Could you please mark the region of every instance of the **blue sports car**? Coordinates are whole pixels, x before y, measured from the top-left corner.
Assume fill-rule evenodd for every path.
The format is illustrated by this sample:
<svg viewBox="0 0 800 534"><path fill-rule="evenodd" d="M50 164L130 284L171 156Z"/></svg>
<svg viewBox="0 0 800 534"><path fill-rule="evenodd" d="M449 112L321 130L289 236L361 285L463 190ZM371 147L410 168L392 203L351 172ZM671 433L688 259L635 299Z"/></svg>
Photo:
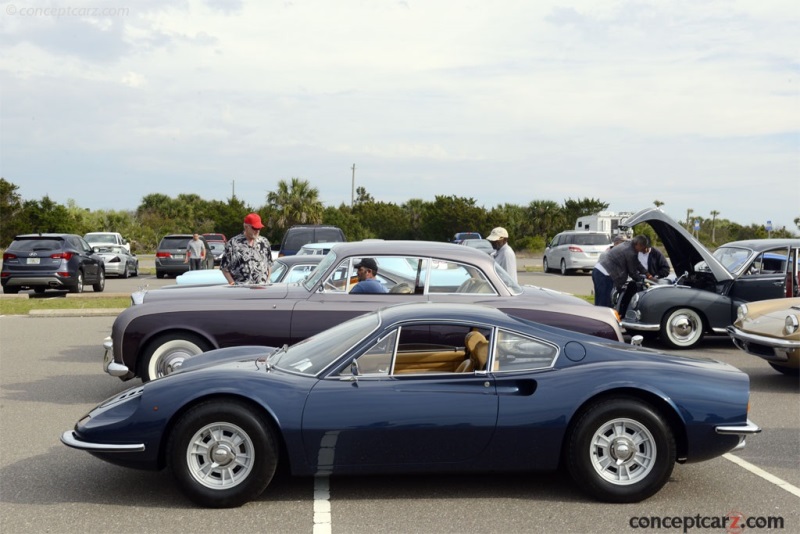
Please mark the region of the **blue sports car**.
<svg viewBox="0 0 800 534"><path fill-rule="evenodd" d="M668 481L675 463L707 460L743 446L745 436L761 430L748 419L749 376L722 362L671 356L635 346L526 321L482 305L417 303L398 305L360 316L291 346L277 348L242 346L211 351L189 360L179 371L123 392L97 406L61 437L63 443L115 464L142 469L171 469L179 487L194 502L207 507L236 507L257 497L269 484L281 463L293 474L305 476L339 474L555 470L562 465L589 495L608 502L637 502L654 494Z"/></svg>

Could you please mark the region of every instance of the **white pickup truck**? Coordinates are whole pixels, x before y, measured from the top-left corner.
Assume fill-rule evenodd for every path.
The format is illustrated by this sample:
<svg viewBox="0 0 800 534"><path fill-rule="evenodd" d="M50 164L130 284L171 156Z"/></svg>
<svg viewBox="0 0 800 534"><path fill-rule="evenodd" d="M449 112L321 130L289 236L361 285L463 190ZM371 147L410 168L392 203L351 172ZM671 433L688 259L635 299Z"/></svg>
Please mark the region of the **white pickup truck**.
<svg viewBox="0 0 800 534"><path fill-rule="evenodd" d="M113 245L118 245L123 247L130 253L130 244L128 240L122 237L120 233L114 232L91 232L84 235L84 238L92 248Z"/></svg>

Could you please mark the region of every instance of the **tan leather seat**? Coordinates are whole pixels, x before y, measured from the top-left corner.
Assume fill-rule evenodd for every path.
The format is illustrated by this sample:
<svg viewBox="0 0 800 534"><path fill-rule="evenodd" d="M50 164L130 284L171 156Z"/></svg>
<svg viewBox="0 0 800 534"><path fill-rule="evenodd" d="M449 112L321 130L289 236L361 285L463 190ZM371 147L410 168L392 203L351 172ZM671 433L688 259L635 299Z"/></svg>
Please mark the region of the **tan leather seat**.
<svg viewBox="0 0 800 534"><path fill-rule="evenodd" d="M455 373L471 372L482 367L476 367L481 364L481 357L482 357L482 365L484 369L488 358L488 342L483 334L477 331L470 331L465 338L465 346L467 358L456 368ZM482 356L477 356L478 352L482 353Z"/></svg>
<svg viewBox="0 0 800 534"><path fill-rule="evenodd" d="M412 294L414 291L413 286L405 282L403 282L396 285L390 289L389 293L398 294Z"/></svg>

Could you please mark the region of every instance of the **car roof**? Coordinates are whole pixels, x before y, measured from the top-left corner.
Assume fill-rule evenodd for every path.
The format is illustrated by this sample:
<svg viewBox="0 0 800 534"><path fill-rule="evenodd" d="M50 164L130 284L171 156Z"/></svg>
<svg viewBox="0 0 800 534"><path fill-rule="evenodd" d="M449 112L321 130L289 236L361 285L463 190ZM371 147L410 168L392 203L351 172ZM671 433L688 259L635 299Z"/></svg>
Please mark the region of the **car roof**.
<svg viewBox="0 0 800 534"><path fill-rule="evenodd" d="M445 242L425 241L388 240L386 241L374 241L344 242L335 244L332 249L337 255L356 256L404 255L431 256L461 260L468 260L481 262L494 261L486 253L473 248Z"/></svg>
<svg viewBox="0 0 800 534"><path fill-rule="evenodd" d="M45 238L51 238L49 239L58 238L62 238L70 236L75 237L81 237L76 234L60 233L42 233L40 234L22 234L15 236L14 240L22 239Z"/></svg>
<svg viewBox="0 0 800 534"><path fill-rule="evenodd" d="M286 256L278 258L275 262L280 262L285 264L288 266L292 266L298 264L308 264L312 263L317 264L325 257L322 255L294 255L290 256Z"/></svg>

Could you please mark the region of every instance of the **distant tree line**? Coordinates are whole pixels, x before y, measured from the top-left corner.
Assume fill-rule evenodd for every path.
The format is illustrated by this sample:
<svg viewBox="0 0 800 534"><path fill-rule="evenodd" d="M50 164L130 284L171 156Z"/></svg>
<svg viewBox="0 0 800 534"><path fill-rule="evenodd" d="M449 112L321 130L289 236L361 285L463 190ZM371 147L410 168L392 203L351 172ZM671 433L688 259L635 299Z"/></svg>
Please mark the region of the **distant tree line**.
<svg viewBox="0 0 800 534"><path fill-rule="evenodd" d="M220 232L230 237L241 232L243 216L251 212L259 213L267 226L261 233L273 243L279 243L285 230L294 224L329 224L341 227L350 241L372 238L447 241L458 231L476 231L485 236L494 226L503 226L509 231L511 247L519 251L539 252L556 233L573 228L578 217L607 210L609 204L598 199L566 199L563 204L547 200L533 200L528 205L502 204L487 210L470 197L437 195L433 201L412 198L400 205L375 200L363 187L357 188L353 205L325 206L319 198L319 192L306 180L294 178L279 181L276 190L268 193L263 206L252 206L233 196L226 201L206 200L194 194L180 194L173 198L156 192L144 196L136 210L91 210L79 207L71 198L65 207L45 196L39 200L22 199L15 184L0 177L0 248L5 248L18 233L57 232L83 234L92 231L118 231L133 243L135 251L142 253L153 252L162 236L169 233ZM719 217L720 212L713 210L708 218L694 214L691 219L700 221L700 229L689 228L705 245L713 249L716 245L735 240L767 237L767 230L761 225L744 226ZM771 231L771 237L794 237L793 233L782 228ZM647 227L634 229L655 238L653 230ZM659 207L664 203L657 200L653 203ZM800 228L800 216L794 222Z"/></svg>

